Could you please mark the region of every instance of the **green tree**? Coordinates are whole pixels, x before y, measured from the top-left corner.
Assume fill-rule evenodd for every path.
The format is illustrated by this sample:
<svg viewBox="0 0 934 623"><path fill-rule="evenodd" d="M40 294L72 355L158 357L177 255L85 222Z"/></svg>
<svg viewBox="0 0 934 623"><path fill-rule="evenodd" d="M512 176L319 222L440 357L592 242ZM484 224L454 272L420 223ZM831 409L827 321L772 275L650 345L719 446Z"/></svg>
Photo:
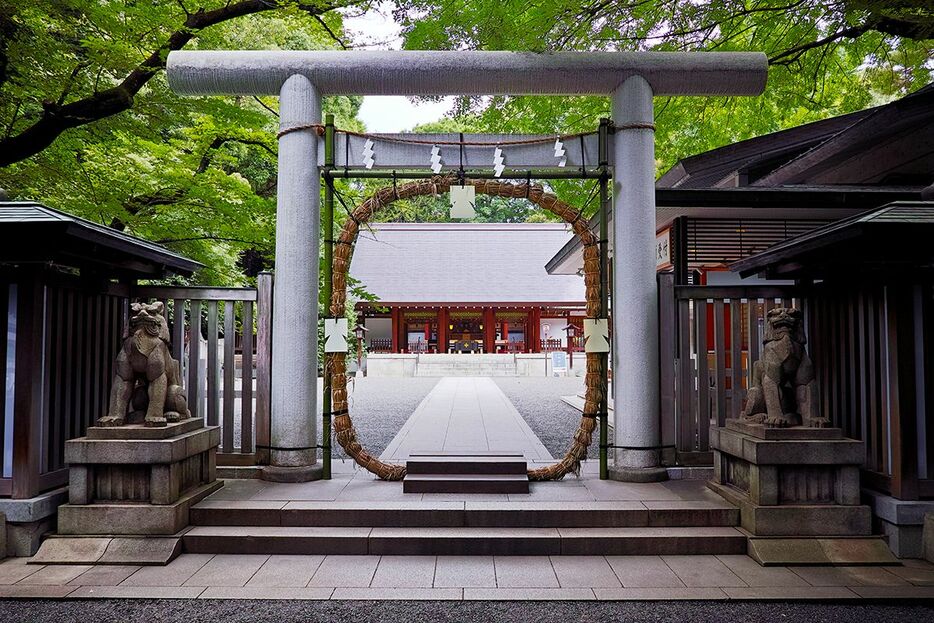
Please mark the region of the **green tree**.
<svg viewBox="0 0 934 623"><path fill-rule="evenodd" d="M206 264L195 279L203 283L232 284L243 282L244 274L237 266L238 255L245 250L271 258L274 229L276 173L276 98L181 98L169 91L162 68L165 52L186 43L207 48L323 49L336 47L343 25L337 11L323 12L329 5L288 2L205 2L200 10L193 2L102 2L95 0L16 3L0 0L0 31L5 35L0 47L0 114L5 130L0 156L13 160L17 142L25 139L34 153L0 168L0 184L15 198L29 198L170 246ZM334 113L340 126L361 129L355 118L362 98L332 97L324 100L325 111ZM120 112L104 103L114 91L126 92L126 80L139 80L146 79L125 103L132 106ZM60 131L45 147L30 138L53 127ZM69 121L58 119L61 110L93 110Z"/></svg>

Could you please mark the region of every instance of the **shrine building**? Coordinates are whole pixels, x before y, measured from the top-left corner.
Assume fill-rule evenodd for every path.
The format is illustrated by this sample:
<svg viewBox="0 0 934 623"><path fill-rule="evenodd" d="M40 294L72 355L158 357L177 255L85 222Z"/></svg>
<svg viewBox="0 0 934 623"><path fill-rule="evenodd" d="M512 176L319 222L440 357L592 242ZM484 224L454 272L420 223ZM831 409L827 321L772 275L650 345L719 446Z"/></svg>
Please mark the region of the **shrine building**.
<svg viewBox="0 0 934 623"><path fill-rule="evenodd" d="M351 275L376 300L356 302L360 325L365 325L367 353L535 353L562 350L583 351L584 281L579 275L549 275L544 265L567 242L570 232L564 223L374 223L369 231L361 232L351 265Z"/></svg>

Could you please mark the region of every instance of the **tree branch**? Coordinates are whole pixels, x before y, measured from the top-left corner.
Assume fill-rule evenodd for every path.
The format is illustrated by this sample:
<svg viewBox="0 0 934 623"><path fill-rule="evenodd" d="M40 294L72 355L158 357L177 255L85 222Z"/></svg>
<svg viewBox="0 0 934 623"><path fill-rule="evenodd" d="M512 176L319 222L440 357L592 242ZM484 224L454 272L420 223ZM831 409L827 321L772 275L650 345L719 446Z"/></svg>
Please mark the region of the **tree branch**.
<svg viewBox="0 0 934 623"><path fill-rule="evenodd" d="M210 165L213 153L227 142L237 142L243 144L256 146L261 148L275 158L277 155L276 151L271 148L260 140L250 139L243 139L232 137L216 137L211 143L202 158L195 172L197 174L203 173Z"/></svg>
<svg viewBox="0 0 934 623"><path fill-rule="evenodd" d="M18 133L0 141L0 168L36 155L50 145L66 130L94 122L125 111L132 107L134 97L156 73L164 69L168 52L181 49L202 30L236 18L280 8L288 0L242 0L214 10L201 9L188 15L182 27L171 34L162 46L155 50L125 77L119 85L64 105L51 101L43 102L43 112L35 123ZM299 3L298 7L314 16L342 6L341 0L329 0L317 6L309 3Z"/></svg>
<svg viewBox="0 0 934 623"><path fill-rule="evenodd" d="M772 57L768 60L769 64L788 65L793 63L809 50L824 46L842 38L849 38L853 39L857 38L868 31L874 29L872 25L867 23L862 25L846 28L821 39L796 46L793 47L777 55Z"/></svg>

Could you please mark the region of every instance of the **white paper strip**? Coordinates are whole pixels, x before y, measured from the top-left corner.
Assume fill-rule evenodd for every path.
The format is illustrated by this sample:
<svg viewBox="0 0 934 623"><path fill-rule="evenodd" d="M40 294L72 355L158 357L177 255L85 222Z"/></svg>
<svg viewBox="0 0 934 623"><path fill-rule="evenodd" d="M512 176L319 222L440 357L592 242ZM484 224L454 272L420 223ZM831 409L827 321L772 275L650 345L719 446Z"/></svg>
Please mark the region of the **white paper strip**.
<svg viewBox="0 0 934 623"><path fill-rule="evenodd" d="M348 320L345 318L324 318L325 341L324 352L329 353L348 352L347 334L348 330Z"/></svg>
<svg viewBox="0 0 934 623"><path fill-rule="evenodd" d="M466 219L475 218L475 187L471 185L466 186L450 186L450 193L451 206L450 213L451 218Z"/></svg>
<svg viewBox="0 0 934 623"><path fill-rule="evenodd" d="M583 324L585 343L585 352L592 353L602 353L609 352L610 348L609 344L608 319L585 319Z"/></svg>

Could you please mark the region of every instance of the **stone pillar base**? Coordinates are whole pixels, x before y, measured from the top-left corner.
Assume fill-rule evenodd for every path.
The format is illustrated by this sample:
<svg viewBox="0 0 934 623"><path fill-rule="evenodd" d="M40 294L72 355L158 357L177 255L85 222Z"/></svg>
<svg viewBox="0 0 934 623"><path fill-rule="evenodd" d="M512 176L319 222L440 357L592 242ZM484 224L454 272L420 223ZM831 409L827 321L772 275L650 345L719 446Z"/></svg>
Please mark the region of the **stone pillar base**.
<svg viewBox="0 0 934 623"><path fill-rule="evenodd" d="M309 482L321 479L323 475L323 464L317 463L313 465L293 467L287 467L270 465L262 467L261 480L272 482L291 483Z"/></svg>
<svg viewBox="0 0 934 623"><path fill-rule="evenodd" d="M665 481L669 479L668 470L664 467L632 468L619 467L609 466L609 478L613 480L624 482L642 483L657 482Z"/></svg>
<svg viewBox="0 0 934 623"><path fill-rule="evenodd" d="M707 483L711 489L741 509L741 527L750 533L750 551L761 564L840 564L838 558L853 564L890 564L894 559L881 540L871 538L871 513L869 507L860 503L859 468L865 457L864 442L844 438L840 429L772 428L739 420L727 420L724 427L711 426L710 445L714 454L714 478Z"/></svg>
<svg viewBox="0 0 934 623"><path fill-rule="evenodd" d="M163 427L146 427L142 425L115 427L89 427L86 437L66 441L65 460L69 465L69 503L59 507L58 532L65 535L174 535L189 524L189 507L224 485L216 477L216 449L219 443L219 426L205 427L202 418L191 418Z"/></svg>

